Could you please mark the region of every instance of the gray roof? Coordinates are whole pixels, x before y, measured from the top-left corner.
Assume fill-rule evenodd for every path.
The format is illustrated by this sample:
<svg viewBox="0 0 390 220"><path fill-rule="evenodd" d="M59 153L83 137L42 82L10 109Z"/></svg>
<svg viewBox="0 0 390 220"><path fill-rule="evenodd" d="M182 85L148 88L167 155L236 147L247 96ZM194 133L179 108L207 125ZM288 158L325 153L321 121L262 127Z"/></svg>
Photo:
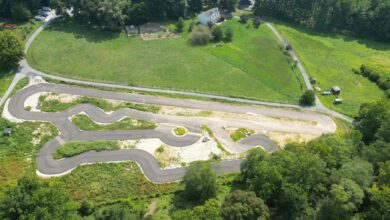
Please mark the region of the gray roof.
<svg viewBox="0 0 390 220"><path fill-rule="evenodd" d="M213 14L218 13L219 9L218 11L218 8L213 8L211 9L210 9L199 14L199 16L202 16L211 17Z"/></svg>
<svg viewBox="0 0 390 220"><path fill-rule="evenodd" d="M334 91L341 91L341 89L337 86L333 86L332 89Z"/></svg>

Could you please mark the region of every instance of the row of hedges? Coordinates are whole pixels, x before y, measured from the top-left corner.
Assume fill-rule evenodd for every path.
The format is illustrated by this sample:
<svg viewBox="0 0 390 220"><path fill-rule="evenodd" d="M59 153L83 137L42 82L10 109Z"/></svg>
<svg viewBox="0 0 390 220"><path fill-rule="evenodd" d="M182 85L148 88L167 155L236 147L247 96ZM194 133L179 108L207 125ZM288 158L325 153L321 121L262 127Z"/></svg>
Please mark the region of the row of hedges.
<svg viewBox="0 0 390 220"><path fill-rule="evenodd" d="M360 71L356 72L360 74L374 82L382 89L386 91L387 97L390 98L390 67L377 63L367 63L369 64L364 64L360 67Z"/></svg>

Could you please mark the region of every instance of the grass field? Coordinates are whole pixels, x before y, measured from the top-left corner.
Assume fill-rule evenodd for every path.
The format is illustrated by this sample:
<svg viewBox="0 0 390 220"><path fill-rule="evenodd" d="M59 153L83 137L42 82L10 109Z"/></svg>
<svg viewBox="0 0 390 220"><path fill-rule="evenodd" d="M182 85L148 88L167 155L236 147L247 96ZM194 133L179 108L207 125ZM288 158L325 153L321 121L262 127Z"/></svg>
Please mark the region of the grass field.
<svg viewBox="0 0 390 220"><path fill-rule="evenodd" d="M33 67L43 71L69 77L83 79L149 87L167 88L223 95L289 103L297 103L301 92L300 76L291 69L289 57L283 55L279 45L272 33L265 26L255 30L252 26L241 25L238 21L229 21L223 26L232 26L235 32L235 36L232 43L209 44L208 46L196 47L190 46L187 41L187 32L181 38L144 41L138 37L129 38L123 33L111 34L103 33L75 23L70 20L56 22L42 33L33 44L27 55L29 62Z"/></svg>
<svg viewBox="0 0 390 220"><path fill-rule="evenodd" d="M387 60L390 66L390 44L385 44L366 40L358 39L332 34L325 34L292 25L274 21L274 23L279 31L291 44L304 64L310 75L316 78L322 90L327 90L336 85L342 89L341 96L345 103L339 105L333 105L334 96L325 97L320 95L321 101L328 107L349 115L356 115L361 103L368 102L380 99L384 97L384 92L379 89L376 85L365 78L352 72L352 68L359 69L361 65L371 60Z"/></svg>

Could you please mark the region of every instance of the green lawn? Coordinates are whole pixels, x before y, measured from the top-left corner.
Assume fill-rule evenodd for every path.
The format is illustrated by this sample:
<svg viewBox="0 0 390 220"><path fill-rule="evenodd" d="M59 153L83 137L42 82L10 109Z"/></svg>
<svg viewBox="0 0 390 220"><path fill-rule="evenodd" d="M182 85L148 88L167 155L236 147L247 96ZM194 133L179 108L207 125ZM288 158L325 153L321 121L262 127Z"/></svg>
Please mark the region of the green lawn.
<svg viewBox="0 0 390 220"><path fill-rule="evenodd" d="M145 129L152 129L156 128L156 124L153 123L149 121L141 120L130 118L128 117L116 122L109 124L101 125L103 124L98 124L91 120L88 116L84 115L77 115L72 118L72 123L73 123L80 129L85 131L108 130L124 130Z"/></svg>
<svg viewBox="0 0 390 220"><path fill-rule="evenodd" d="M352 68L359 69L362 64L372 60L386 60L390 66L390 44L386 44L367 40L358 39L332 34L324 34L287 24L274 21L275 25L282 35L290 42L305 66L311 76L317 78L319 85L323 90L327 90L336 85L342 89L341 97L345 102L340 105L333 105L334 96L325 97L320 96L321 101L328 107L349 115L355 115L358 111L360 104L380 99L384 96L384 92L379 89L376 85L365 78L352 72Z"/></svg>
<svg viewBox="0 0 390 220"><path fill-rule="evenodd" d="M29 62L33 67L46 72L68 77L111 82L122 84L150 87L166 88L256 99L289 103L297 103L301 92L300 75L291 70L289 57L283 55L278 42L271 32L265 26L258 29L240 24L237 20L227 22L223 26L232 26L236 34L232 43L209 44L208 46L196 47L190 46L187 41L187 32L181 38L144 41L138 37L129 38L123 33L112 34L95 31L89 27L80 25L69 20L64 21L58 21L44 31L34 42L27 55Z"/></svg>

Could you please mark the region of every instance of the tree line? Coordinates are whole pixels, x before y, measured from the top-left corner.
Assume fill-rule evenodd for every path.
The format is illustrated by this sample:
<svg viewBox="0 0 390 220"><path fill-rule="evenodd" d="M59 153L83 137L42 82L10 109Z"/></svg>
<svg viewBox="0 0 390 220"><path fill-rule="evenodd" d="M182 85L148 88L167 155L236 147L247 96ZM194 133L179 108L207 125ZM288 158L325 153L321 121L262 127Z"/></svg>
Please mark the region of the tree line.
<svg viewBox="0 0 390 220"><path fill-rule="evenodd" d="M125 0L88 0L84 1L74 0L52 0L52 5L61 15L65 10L67 8L74 8L73 12L76 17L83 21L95 24L107 30L116 30L122 28L123 24L134 25L140 25L153 20L161 21L168 19L172 19L177 20L180 16L185 18L193 16L204 10L215 7L229 11L233 11L238 0L137 0L133 1Z"/></svg>
<svg viewBox="0 0 390 220"><path fill-rule="evenodd" d="M0 0L0 18L9 18L13 20L18 22L21 21L27 21L33 17L33 15L37 13L40 7L45 6L49 6L50 4L50 0Z"/></svg>
<svg viewBox="0 0 390 220"><path fill-rule="evenodd" d="M271 16L288 21L290 21L320 30L343 32L361 36L368 36L385 41L390 41L390 1L386 0L300 0L257 0L255 6L255 13L258 15L266 15Z"/></svg>

